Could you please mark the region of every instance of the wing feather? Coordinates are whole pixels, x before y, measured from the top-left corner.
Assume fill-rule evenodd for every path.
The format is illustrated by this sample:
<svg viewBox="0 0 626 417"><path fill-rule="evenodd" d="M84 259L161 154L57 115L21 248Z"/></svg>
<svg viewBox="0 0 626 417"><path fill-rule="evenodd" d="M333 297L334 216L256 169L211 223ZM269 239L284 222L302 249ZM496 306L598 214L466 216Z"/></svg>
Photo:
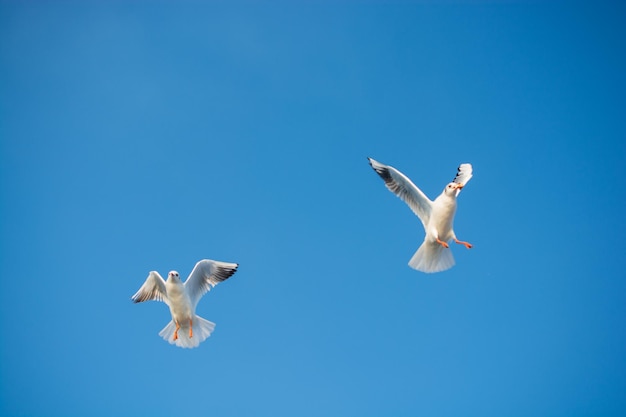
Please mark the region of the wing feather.
<svg viewBox="0 0 626 417"><path fill-rule="evenodd" d="M463 186L467 184L472 177L472 165L468 163L464 163L459 166L455 177L453 182L463 185Z"/></svg>
<svg viewBox="0 0 626 417"><path fill-rule="evenodd" d="M368 158L369 162L372 167L384 181L387 188L406 203L418 217L426 228L432 209L432 201L407 177L395 168L380 163L371 158Z"/></svg>
<svg viewBox="0 0 626 417"><path fill-rule="evenodd" d="M169 305L166 291L165 282L158 272L154 271L151 271L145 282L135 294L131 298L133 302L137 303L151 300L162 301Z"/></svg>
<svg viewBox="0 0 626 417"><path fill-rule="evenodd" d="M237 270L239 264L233 263L229 263L205 259L198 262L187 279L184 285L191 299L193 305L195 306L201 297L213 287L231 277Z"/></svg>

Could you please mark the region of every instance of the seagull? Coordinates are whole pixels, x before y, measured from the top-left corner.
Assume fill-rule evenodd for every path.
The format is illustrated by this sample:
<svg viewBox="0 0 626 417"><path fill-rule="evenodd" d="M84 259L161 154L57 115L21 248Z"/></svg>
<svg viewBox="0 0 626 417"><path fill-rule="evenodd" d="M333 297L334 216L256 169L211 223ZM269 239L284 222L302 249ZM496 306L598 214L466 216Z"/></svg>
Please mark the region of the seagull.
<svg viewBox="0 0 626 417"><path fill-rule="evenodd" d="M387 188L406 203L422 222L426 233L425 239L409 262L409 266L417 270L428 273L440 272L450 268L456 263L449 248L448 241L453 239L455 243L464 245L468 249L473 248L470 243L458 240L453 229L453 222L457 204L457 197L461 190L472 177L472 166L468 163L461 164L453 181L447 184L443 191L433 202L407 177L396 169L378 162L372 158L368 158L369 162L372 167L384 181Z"/></svg>
<svg viewBox="0 0 626 417"><path fill-rule="evenodd" d="M209 321L195 314L196 307L201 297L213 287L229 278L236 272L238 264L222 262L207 259L198 261L187 279L183 284L177 271L170 271L166 282L157 271L151 271L143 285L131 298L133 302L137 303L150 300L163 301L169 306L172 318L166 327L162 329L159 335L171 344L184 348L195 348L211 334L215 327L215 323Z"/></svg>

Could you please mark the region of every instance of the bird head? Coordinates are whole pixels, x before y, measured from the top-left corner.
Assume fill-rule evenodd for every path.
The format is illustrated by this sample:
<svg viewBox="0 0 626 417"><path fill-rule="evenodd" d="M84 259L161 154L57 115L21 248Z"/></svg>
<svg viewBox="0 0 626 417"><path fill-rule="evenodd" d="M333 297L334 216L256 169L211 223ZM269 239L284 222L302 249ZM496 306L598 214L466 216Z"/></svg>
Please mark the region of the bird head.
<svg viewBox="0 0 626 417"><path fill-rule="evenodd" d="M444 192L447 196L454 197L458 196L461 190L464 186L464 184L457 183L453 182L451 182L445 187Z"/></svg>
<svg viewBox="0 0 626 417"><path fill-rule="evenodd" d="M180 280L179 275L180 274L176 271L170 271L168 275L168 281L169 279L176 280Z"/></svg>

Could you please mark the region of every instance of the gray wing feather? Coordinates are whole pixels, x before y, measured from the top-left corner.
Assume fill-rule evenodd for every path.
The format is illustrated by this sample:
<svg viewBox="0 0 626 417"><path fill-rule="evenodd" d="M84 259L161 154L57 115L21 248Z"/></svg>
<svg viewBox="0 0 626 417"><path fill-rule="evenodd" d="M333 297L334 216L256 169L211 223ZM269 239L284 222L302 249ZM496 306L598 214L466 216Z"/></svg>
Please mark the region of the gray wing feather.
<svg viewBox="0 0 626 417"><path fill-rule="evenodd" d="M432 209L432 201L407 177L395 168L380 163L368 157L369 162L372 167L384 181L387 188L406 203L418 217L426 228Z"/></svg>
<svg viewBox="0 0 626 417"><path fill-rule="evenodd" d="M169 305L166 292L165 282L158 272L154 271L151 271L145 282L135 294L131 298L133 302L137 303L151 300L162 301Z"/></svg>
<svg viewBox="0 0 626 417"><path fill-rule="evenodd" d="M213 287L231 277L237 270L239 264L233 263L229 263L210 260L205 259L198 262L187 279L184 285L191 299L193 305L195 306L201 297Z"/></svg>

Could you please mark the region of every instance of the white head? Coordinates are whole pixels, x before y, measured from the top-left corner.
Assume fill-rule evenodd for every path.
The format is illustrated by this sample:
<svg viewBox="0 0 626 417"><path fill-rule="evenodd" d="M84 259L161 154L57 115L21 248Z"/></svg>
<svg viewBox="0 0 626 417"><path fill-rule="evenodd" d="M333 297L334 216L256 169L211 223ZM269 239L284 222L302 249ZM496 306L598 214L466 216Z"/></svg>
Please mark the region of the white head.
<svg viewBox="0 0 626 417"><path fill-rule="evenodd" d="M179 275L180 274L176 271L170 271L168 275L168 280L171 279L175 281L178 280L180 280Z"/></svg>
<svg viewBox="0 0 626 417"><path fill-rule="evenodd" d="M464 186L463 184L452 182L451 182L445 187L444 192L447 196L454 197L458 196L461 190Z"/></svg>

